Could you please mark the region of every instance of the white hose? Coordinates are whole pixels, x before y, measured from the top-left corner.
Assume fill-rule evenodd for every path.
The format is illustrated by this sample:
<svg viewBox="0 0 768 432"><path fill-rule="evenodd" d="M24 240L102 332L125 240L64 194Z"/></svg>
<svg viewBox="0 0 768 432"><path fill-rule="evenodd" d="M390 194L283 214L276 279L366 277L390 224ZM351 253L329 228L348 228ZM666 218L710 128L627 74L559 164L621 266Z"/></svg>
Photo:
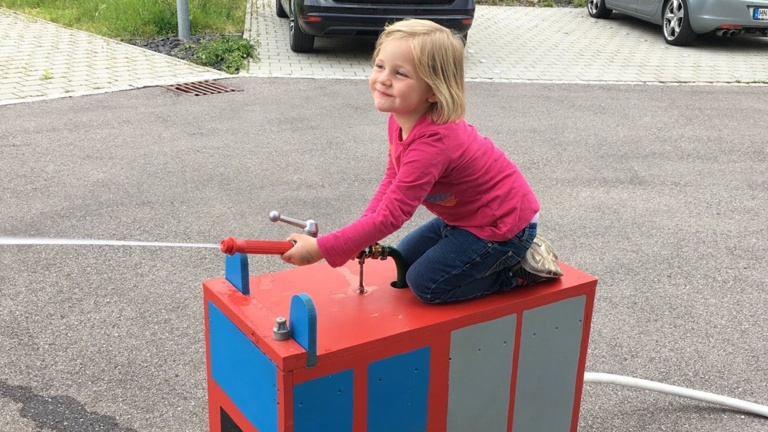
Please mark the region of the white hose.
<svg viewBox="0 0 768 432"><path fill-rule="evenodd" d="M153 242L135 241L107 240L89 239L73 239L51 238L35 238L13 237L0 237L0 245L96 245L119 246L145 246L168 247L185 247L208 248L220 248L220 245L216 244L186 243Z"/></svg>
<svg viewBox="0 0 768 432"><path fill-rule="evenodd" d="M595 383L612 384L652 391L673 395L692 399L719 405L755 414L768 418L768 406L761 405L711 393L645 380L631 377L602 373L585 372L584 379L584 383Z"/></svg>

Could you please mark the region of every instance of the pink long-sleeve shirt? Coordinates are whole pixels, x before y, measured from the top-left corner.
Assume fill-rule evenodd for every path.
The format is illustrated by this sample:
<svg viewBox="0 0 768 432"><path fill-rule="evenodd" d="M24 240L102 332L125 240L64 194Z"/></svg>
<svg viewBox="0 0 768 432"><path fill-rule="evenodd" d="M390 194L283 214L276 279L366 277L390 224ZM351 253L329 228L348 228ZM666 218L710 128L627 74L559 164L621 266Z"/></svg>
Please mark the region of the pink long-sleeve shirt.
<svg viewBox="0 0 768 432"><path fill-rule="evenodd" d="M388 121L389 157L384 177L361 217L347 226L319 237L318 245L326 261L333 267L341 266L368 246L395 232L410 219L421 204L449 225L462 228L485 240L502 241L510 239L526 226L539 211L539 203L531 187L517 167L490 139L479 134L475 128L463 120L437 125L426 115L419 120L405 140L401 139L401 128L391 114Z"/></svg>

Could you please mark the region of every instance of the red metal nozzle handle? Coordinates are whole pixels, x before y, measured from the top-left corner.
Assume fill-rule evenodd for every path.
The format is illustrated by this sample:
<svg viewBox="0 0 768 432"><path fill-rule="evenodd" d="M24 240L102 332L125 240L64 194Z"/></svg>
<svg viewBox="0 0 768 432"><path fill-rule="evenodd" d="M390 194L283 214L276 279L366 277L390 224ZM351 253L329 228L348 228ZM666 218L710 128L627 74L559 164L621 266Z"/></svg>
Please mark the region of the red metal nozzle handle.
<svg viewBox="0 0 768 432"><path fill-rule="evenodd" d="M235 253L256 254L275 254L279 255L288 251L293 247L293 243L289 241L246 240L244 239L236 239L232 236L221 241L221 251L226 254L231 255Z"/></svg>

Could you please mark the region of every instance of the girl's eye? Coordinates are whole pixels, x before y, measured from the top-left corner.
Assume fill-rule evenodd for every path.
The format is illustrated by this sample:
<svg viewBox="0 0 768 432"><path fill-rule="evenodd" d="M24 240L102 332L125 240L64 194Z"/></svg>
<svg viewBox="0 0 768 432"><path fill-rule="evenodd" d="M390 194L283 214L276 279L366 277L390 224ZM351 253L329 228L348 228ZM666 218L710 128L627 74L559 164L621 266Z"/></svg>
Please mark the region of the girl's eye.
<svg viewBox="0 0 768 432"><path fill-rule="evenodd" d="M405 72L401 71L397 71L396 74L400 76L406 77L407 79L408 75Z"/></svg>

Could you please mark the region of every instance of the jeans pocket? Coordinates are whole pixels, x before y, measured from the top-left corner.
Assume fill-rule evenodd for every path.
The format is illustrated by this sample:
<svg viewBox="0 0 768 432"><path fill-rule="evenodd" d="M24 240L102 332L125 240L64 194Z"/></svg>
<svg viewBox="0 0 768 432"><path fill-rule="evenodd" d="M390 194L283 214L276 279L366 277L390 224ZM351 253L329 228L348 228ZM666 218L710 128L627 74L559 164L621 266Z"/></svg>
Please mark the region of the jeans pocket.
<svg viewBox="0 0 768 432"><path fill-rule="evenodd" d="M495 248L506 250L506 253L493 264L483 276L487 276L491 274L516 265L523 259L533 240L536 234L537 228L535 224L530 224L519 232L516 236L509 240L504 242L499 242L495 244ZM497 253L502 252L497 250Z"/></svg>
<svg viewBox="0 0 768 432"><path fill-rule="evenodd" d="M513 266L519 262L522 258L517 256L514 251L509 251L499 259L497 261L494 265L489 268L483 276L483 277L487 276L491 274Z"/></svg>

